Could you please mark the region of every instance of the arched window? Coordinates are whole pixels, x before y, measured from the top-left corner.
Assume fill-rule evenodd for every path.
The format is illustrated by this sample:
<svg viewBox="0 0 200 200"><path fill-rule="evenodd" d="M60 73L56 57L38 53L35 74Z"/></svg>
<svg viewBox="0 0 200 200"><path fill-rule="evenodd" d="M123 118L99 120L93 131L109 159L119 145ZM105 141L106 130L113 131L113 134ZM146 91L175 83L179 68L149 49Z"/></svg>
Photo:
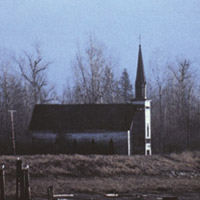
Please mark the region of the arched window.
<svg viewBox="0 0 200 200"><path fill-rule="evenodd" d="M114 154L114 144L112 139L110 139L109 144L109 154Z"/></svg>
<svg viewBox="0 0 200 200"><path fill-rule="evenodd" d="M91 142L91 154L95 154L96 152L96 144L94 138L93 138Z"/></svg>
<svg viewBox="0 0 200 200"><path fill-rule="evenodd" d="M77 153L77 142L75 138L73 141L73 153Z"/></svg>
<svg viewBox="0 0 200 200"><path fill-rule="evenodd" d="M149 128L149 124L147 124L147 137L149 138L150 137Z"/></svg>

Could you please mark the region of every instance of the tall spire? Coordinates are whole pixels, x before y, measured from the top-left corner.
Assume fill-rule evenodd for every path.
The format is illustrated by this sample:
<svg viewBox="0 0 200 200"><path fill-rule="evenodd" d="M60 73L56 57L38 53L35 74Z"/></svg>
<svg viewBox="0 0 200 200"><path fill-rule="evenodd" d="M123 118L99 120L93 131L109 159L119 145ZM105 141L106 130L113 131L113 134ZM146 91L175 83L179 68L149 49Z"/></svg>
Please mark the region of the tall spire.
<svg viewBox="0 0 200 200"><path fill-rule="evenodd" d="M146 99L146 80L144 72L143 61L142 55L141 44L139 44L138 61L137 69L137 73L135 85L135 98L139 100L143 100Z"/></svg>

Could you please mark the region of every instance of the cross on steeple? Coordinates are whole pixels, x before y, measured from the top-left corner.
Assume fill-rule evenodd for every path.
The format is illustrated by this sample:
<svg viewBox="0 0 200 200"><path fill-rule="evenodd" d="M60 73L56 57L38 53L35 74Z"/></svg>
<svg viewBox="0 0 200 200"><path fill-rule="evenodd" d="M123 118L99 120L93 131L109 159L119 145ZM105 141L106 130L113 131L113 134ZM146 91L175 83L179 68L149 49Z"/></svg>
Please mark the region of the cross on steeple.
<svg viewBox="0 0 200 200"><path fill-rule="evenodd" d="M139 34L139 45L141 45L141 34Z"/></svg>

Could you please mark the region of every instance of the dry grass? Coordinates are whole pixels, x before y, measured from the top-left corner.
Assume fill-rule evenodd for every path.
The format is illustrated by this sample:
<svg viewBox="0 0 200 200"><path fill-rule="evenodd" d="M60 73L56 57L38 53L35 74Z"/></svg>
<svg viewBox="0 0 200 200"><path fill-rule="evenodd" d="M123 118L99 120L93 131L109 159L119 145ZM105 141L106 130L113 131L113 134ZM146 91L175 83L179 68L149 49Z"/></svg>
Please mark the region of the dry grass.
<svg viewBox="0 0 200 200"><path fill-rule="evenodd" d="M77 155L45 155L21 156L24 162L30 165L31 188L33 196L46 196L46 190L48 186L53 185L57 193L58 192L94 193L115 192L123 193L142 192L146 191L153 192L163 191L172 192L197 192L200 185L200 152L187 152L180 154L173 154L165 156L160 156L156 155L152 156L133 156L129 157L125 156L107 156L93 155L89 156ZM6 169L7 178L6 189L9 196L14 196L15 172L15 167L16 157L12 156L0 156L0 163L6 163Z"/></svg>

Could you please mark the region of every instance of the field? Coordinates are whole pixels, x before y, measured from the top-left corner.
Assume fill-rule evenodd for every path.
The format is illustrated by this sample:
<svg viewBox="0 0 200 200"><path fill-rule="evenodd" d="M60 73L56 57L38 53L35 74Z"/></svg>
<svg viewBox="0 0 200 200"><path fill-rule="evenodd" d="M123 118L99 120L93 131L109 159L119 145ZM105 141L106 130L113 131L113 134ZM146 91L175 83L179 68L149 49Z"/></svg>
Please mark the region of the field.
<svg viewBox="0 0 200 200"><path fill-rule="evenodd" d="M131 194L135 193L140 194L157 194L161 193L172 194L200 194L200 152L186 152L181 154L142 156L133 156L129 157L125 156L109 156L91 155L87 156L79 155L46 155L20 156L24 163L30 164L31 193L33 197L47 197L47 187L53 185L56 193L72 193L99 194L110 193ZM11 156L0 156L0 163L6 163L6 195L11 199L15 193L15 164L17 157Z"/></svg>

